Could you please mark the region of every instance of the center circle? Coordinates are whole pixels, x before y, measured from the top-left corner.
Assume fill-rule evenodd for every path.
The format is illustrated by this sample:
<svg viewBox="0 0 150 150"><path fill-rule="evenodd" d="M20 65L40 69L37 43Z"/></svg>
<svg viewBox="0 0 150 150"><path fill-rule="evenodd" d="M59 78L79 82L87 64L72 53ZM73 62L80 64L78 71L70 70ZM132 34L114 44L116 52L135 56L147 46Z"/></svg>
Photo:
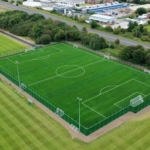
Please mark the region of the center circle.
<svg viewBox="0 0 150 150"><path fill-rule="evenodd" d="M66 65L62 66L56 69L55 74L56 72L57 76L63 77L66 78L75 78L81 76L85 73L85 69L82 67L75 65Z"/></svg>

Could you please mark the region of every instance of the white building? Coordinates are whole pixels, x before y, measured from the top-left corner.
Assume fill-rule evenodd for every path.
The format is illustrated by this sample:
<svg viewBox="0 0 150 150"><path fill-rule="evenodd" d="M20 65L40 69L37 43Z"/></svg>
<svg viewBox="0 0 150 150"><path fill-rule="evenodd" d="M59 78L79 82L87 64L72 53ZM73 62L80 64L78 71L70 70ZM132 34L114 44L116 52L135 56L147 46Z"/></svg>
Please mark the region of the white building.
<svg viewBox="0 0 150 150"><path fill-rule="evenodd" d="M42 7L41 3L39 2L35 2L32 0L28 0L24 2L23 1L23 5L33 7Z"/></svg>
<svg viewBox="0 0 150 150"><path fill-rule="evenodd" d="M97 14L93 14L95 15L91 15L89 18L90 21L94 20L98 22L107 23L114 23L116 19L115 17L103 15Z"/></svg>

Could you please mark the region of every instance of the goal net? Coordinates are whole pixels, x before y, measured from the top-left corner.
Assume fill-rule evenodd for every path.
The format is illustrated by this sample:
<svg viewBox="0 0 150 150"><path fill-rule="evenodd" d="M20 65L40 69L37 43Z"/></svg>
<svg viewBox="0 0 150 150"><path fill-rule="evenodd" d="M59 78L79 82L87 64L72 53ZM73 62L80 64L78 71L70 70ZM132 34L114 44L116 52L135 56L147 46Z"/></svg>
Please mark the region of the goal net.
<svg viewBox="0 0 150 150"><path fill-rule="evenodd" d="M75 44L72 45L76 48L77 48L79 47Z"/></svg>
<svg viewBox="0 0 150 150"><path fill-rule="evenodd" d="M35 50L35 47L31 47L33 48L26 49L25 52L26 53L30 51Z"/></svg>
<svg viewBox="0 0 150 150"><path fill-rule="evenodd" d="M133 107L135 107L144 102L143 97L140 95L134 98L130 101L130 105Z"/></svg>
<svg viewBox="0 0 150 150"><path fill-rule="evenodd" d="M104 58L109 59L110 59L110 56L106 55L104 55Z"/></svg>
<svg viewBox="0 0 150 150"><path fill-rule="evenodd" d="M57 108L55 113L59 116L62 117L64 115L64 111L59 108Z"/></svg>
<svg viewBox="0 0 150 150"><path fill-rule="evenodd" d="M26 89L26 85L22 83L20 83L20 88L24 90Z"/></svg>

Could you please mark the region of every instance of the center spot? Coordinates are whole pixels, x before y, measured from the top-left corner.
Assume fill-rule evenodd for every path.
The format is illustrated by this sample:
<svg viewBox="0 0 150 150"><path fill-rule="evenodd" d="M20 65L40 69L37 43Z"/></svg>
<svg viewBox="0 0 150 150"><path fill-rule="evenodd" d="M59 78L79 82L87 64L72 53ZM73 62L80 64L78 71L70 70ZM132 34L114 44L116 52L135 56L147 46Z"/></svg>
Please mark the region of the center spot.
<svg viewBox="0 0 150 150"><path fill-rule="evenodd" d="M81 76L85 73L85 69L82 67L74 65L64 65L66 66L62 66L58 68L57 68L55 72L58 76L66 78L75 78Z"/></svg>

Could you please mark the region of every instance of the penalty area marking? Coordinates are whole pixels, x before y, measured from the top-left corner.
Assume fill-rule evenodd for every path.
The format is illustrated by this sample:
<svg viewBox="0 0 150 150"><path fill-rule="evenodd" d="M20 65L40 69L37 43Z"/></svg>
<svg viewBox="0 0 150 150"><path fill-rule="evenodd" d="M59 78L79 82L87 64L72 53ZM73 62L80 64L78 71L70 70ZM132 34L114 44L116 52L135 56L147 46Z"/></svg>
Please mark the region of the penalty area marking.
<svg viewBox="0 0 150 150"><path fill-rule="evenodd" d="M49 55L45 56L39 57L37 58L32 60L41 60L46 59L51 56Z"/></svg>
<svg viewBox="0 0 150 150"><path fill-rule="evenodd" d="M5 58L14 64L16 64L16 63L12 61L12 60L7 57Z"/></svg>
<svg viewBox="0 0 150 150"><path fill-rule="evenodd" d="M116 104L128 98L137 93L141 95L146 96L144 94L139 92L136 92L126 97L119 101L114 104L116 107L123 108L119 106Z"/></svg>
<svg viewBox="0 0 150 150"><path fill-rule="evenodd" d="M100 113L90 107L83 103L82 104L91 110L95 112L104 118L108 118L107 117Z"/></svg>
<svg viewBox="0 0 150 150"><path fill-rule="evenodd" d="M130 79L132 80L129 80L119 85L118 85L111 89L106 91L107 92L105 92L101 94L99 94L83 102L84 103L85 103L95 98L108 92L112 90L125 84L135 79Z"/></svg>

